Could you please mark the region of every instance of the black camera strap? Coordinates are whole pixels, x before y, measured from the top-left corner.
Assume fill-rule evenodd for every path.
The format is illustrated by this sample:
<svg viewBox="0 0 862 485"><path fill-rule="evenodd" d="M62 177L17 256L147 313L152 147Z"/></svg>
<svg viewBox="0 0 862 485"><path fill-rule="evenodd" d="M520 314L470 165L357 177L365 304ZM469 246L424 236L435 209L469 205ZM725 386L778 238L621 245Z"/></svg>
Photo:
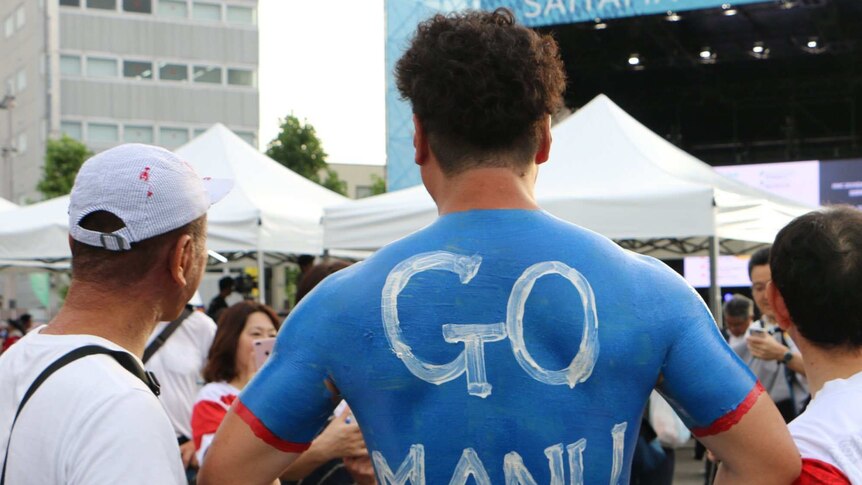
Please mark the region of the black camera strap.
<svg viewBox="0 0 862 485"><path fill-rule="evenodd" d="M188 308L184 308L179 317L168 324L150 344L145 349L142 360L145 365L153 355L165 344L168 339L193 312Z"/></svg>
<svg viewBox="0 0 862 485"><path fill-rule="evenodd" d="M87 345L73 350L57 359L40 373L25 393L19 405L10 427L0 480L0 485L5 485L5 476L12 434L17 420L23 408L35 392L48 377L61 368L79 359L90 355L105 354L115 359L119 364L133 375L141 380L157 397L160 393L160 386L154 375L144 370L129 352L112 350L98 345Z"/></svg>

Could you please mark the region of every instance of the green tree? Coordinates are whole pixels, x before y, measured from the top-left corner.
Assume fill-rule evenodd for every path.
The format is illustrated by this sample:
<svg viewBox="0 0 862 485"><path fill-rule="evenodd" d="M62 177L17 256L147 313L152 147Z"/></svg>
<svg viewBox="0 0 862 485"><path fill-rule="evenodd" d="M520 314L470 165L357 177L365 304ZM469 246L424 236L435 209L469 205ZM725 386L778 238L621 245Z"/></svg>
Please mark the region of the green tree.
<svg viewBox="0 0 862 485"><path fill-rule="evenodd" d="M372 195L377 195L385 193L387 191L385 179L375 174L371 174L372 185L371 186L371 191Z"/></svg>
<svg viewBox="0 0 862 485"><path fill-rule="evenodd" d="M328 167L326 160L327 156L317 136L313 126L306 122L301 122L296 116L290 115L281 121L280 131L277 137L267 144L266 155L302 176L331 190L345 195L347 190L347 184L339 178L338 173ZM321 172L326 174L325 179L321 180Z"/></svg>
<svg viewBox="0 0 862 485"><path fill-rule="evenodd" d="M43 195L47 199L69 194L73 186L75 177L84 161L92 155L91 151L82 143L64 134L60 139L48 139L42 178L36 187Z"/></svg>

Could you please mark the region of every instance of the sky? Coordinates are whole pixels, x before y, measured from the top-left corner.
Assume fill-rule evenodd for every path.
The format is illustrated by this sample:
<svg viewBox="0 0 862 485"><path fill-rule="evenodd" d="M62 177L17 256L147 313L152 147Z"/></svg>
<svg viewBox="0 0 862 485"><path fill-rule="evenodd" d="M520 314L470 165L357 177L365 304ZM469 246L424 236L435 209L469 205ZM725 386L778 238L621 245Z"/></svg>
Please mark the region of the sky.
<svg viewBox="0 0 862 485"><path fill-rule="evenodd" d="M384 9L383 0L259 0L258 19L260 42L259 82L260 98L260 146L262 150L278 134L279 119L291 114L313 125L328 155L328 162L383 165L385 161L385 132Z"/></svg>

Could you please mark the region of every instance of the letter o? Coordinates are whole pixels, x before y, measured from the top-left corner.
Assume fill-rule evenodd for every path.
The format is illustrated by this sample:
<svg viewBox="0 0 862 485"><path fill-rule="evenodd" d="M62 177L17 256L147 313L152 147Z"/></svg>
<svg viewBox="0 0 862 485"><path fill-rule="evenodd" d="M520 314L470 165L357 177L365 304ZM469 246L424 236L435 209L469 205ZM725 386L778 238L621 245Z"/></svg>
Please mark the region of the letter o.
<svg viewBox="0 0 862 485"><path fill-rule="evenodd" d="M581 273L561 262L549 261L532 265L521 275L514 285L508 301L506 327L513 353L517 361L524 371L538 381L552 385L567 385L572 389L577 384L585 381L590 377L598 356L599 349L598 334L598 321L594 294L589 283ZM584 327L578 352L568 367L560 370L548 370L541 367L533 358L527 349L524 339L524 316L525 306L535 283L540 277L557 273L567 279L579 293L584 312Z"/></svg>

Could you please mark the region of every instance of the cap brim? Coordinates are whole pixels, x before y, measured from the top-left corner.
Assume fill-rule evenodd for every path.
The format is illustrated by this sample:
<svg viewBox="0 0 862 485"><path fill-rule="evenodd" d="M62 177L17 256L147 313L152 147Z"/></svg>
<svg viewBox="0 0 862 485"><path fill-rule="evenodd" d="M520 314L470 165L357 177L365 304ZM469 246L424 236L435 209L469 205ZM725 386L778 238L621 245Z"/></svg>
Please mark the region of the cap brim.
<svg viewBox="0 0 862 485"><path fill-rule="evenodd" d="M204 178L202 181L205 189L209 196L210 204L215 204L226 196L232 189L234 185L234 180L230 179L212 178Z"/></svg>

